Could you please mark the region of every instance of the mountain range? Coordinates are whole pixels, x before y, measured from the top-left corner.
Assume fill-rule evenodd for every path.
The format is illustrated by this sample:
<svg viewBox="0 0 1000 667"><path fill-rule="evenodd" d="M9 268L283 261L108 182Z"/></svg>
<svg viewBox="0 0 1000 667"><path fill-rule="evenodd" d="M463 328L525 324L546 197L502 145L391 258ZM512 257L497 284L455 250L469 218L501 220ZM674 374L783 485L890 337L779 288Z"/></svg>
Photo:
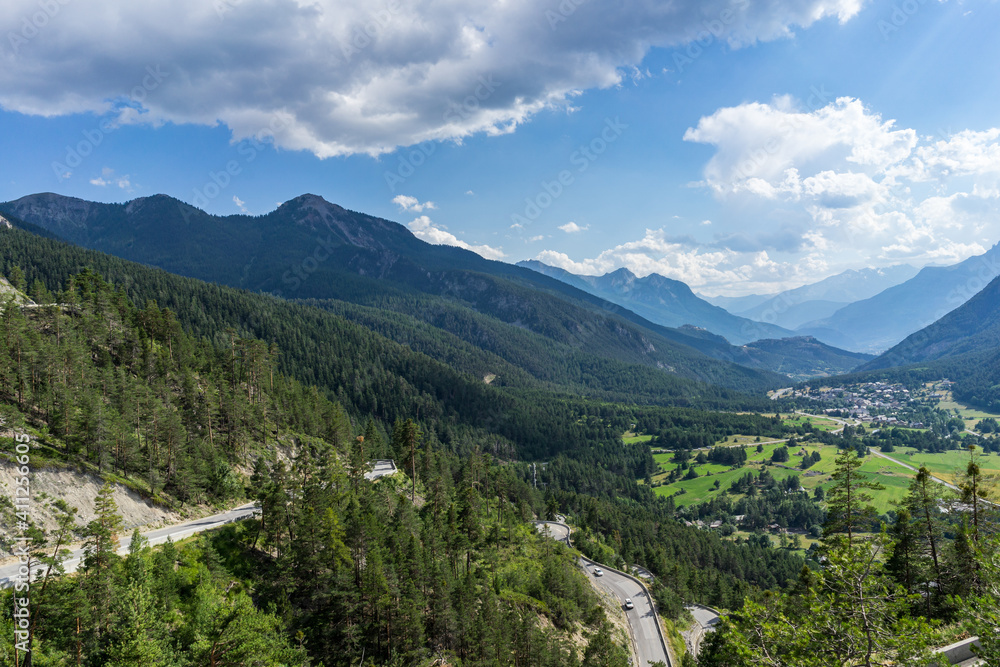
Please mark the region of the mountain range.
<svg viewBox="0 0 1000 667"><path fill-rule="evenodd" d="M710 303L696 295L687 284L654 273L640 278L624 267L601 276L576 275L557 267L550 266L538 261L520 261L517 266L523 266L552 277L625 307L651 321L669 327L688 325L701 328L722 336L735 345L768 338L774 339L795 336L793 331L777 326L734 315L725 309Z"/></svg>
<svg viewBox="0 0 1000 667"><path fill-rule="evenodd" d="M962 305L1000 273L1000 247L995 246L986 252L950 266L928 266L918 270L906 264L877 269L850 270L815 283L767 297L763 295L749 295L741 297L704 297L707 301L724 307L736 316L771 323L792 329L798 335L810 336L838 348L877 355Z"/></svg>
<svg viewBox="0 0 1000 667"><path fill-rule="evenodd" d="M885 290L870 298L852 303L838 310L828 318L811 322L798 328L799 333L813 336L835 346L858 351L878 353L890 348L911 334L931 324L965 303L984 288L994 278L1000 274L1000 245L996 245L984 254L972 257L952 266L929 266L922 269L912 278Z"/></svg>
<svg viewBox="0 0 1000 667"><path fill-rule="evenodd" d="M852 271L770 297L714 298L732 310L751 304L735 314L696 295L685 283L654 274L640 278L625 268L602 276L579 276L533 261L517 266L486 259L461 248L424 243L399 223L344 209L315 195L300 195L262 216L214 216L164 194L118 204L102 204L45 192L0 205L3 215L38 233L187 276L318 305L396 333L399 341L414 336L411 324L419 322L502 359L540 380L554 377L551 354L539 351L552 344L619 363L658 368L680 377L743 389L779 383L782 374L794 379L845 373L961 304L1000 271L998 248L951 267L927 267L918 272L910 265ZM406 333L387 320L388 311L410 319Z"/></svg>
<svg viewBox="0 0 1000 667"><path fill-rule="evenodd" d="M794 330L813 321L829 317L842 308L854 302L872 297L884 290L912 278L919 270L906 264L882 268L851 269L812 284L787 290L758 302L759 295L730 299L727 308L730 312L755 321L770 322L782 327Z"/></svg>
<svg viewBox="0 0 1000 667"><path fill-rule="evenodd" d="M995 278L985 288L963 304L926 327L910 335L878 357L862 365L858 370L870 370L909 365L987 352L993 353L1000 352L1000 278Z"/></svg>
<svg viewBox="0 0 1000 667"><path fill-rule="evenodd" d="M571 285L525 268L489 260L460 248L428 244L397 223L346 210L315 195L301 195L263 216L213 216L163 194L119 204L102 204L46 193L0 204L0 212L27 225L73 243L183 275L258 292L266 292L334 310L394 334L397 341L409 343L419 327L427 325L481 351L495 355L543 382L564 374L554 368L552 345L573 356L575 369L587 365L582 356L650 367L685 378L748 391L781 383L783 376L769 370L795 367L794 378L848 371L861 360L836 353L814 367L800 360L801 338L765 349L731 345L724 338L697 326L669 327L651 321L629 309ZM680 283L675 291L689 301L697 298ZM703 309L727 317L724 311L701 301ZM388 316L389 311L407 319L406 327Z"/></svg>
<svg viewBox="0 0 1000 667"><path fill-rule="evenodd" d="M736 364L725 356L740 357L741 349L649 323L633 313L533 271L490 260L460 248L427 244L396 223L349 211L312 194L296 197L265 216L212 216L162 194L121 204L98 204L51 194L28 196L0 207L5 215L40 227L70 242L186 276L259 292L267 292L332 310L381 331L390 332L398 342L420 346L436 355L452 354L452 344L442 347L427 326L461 342L466 355L485 351L538 381L587 383L595 390L622 383L608 379L626 369L611 370L607 364L639 365L663 375L749 390L783 382L782 376ZM483 375L499 375L498 382L512 381L512 371L484 368ZM714 353L714 359L695 345Z"/></svg>

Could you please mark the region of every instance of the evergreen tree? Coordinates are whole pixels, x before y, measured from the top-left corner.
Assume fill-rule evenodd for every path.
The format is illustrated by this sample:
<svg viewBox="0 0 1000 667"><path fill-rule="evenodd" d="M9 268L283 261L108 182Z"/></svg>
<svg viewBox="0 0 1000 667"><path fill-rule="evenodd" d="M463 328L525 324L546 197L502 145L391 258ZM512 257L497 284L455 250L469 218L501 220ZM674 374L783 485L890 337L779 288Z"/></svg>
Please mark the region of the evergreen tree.
<svg viewBox="0 0 1000 667"><path fill-rule="evenodd" d="M870 504L873 496L868 491L883 490L883 485L868 479L859 469L864 464L853 449L842 449L835 461L836 468L832 476L833 484L826 493L827 505L827 519L824 525L824 539L829 543L835 534L846 533L848 546L853 546L855 533L870 527L876 516L874 508Z"/></svg>
<svg viewBox="0 0 1000 667"><path fill-rule="evenodd" d="M106 482L99 491L95 499L95 519L88 523L85 529L87 539L84 546L85 554L83 565L84 588L86 590L94 624L93 632L98 639L108 630L111 618L111 607L115 597L115 573L120 558L116 553L119 547L119 534L122 529L122 518L113 497L114 489L110 482Z"/></svg>
<svg viewBox="0 0 1000 667"><path fill-rule="evenodd" d="M906 507L900 507L896 513L896 519L892 529L893 542L890 549L890 553L886 563L886 571L906 590L911 593L915 591L918 580L918 569L919 555L917 549L918 538L915 532L910 513Z"/></svg>
<svg viewBox="0 0 1000 667"><path fill-rule="evenodd" d="M152 593L149 568L150 550L147 541L135 530L130 541L129 552L123 564L124 582L119 588L114 604L115 612L115 621L107 637L106 664L113 667L127 667L137 665L164 666L167 652L159 636L164 628L161 620L156 614L155 599Z"/></svg>
<svg viewBox="0 0 1000 667"><path fill-rule="evenodd" d="M1000 550L1000 535L981 536L976 552L979 569L979 590L961 602L961 609L966 618L971 619L974 632L979 636L982 648L979 652L979 657L985 660L986 664L1000 664L1000 634L995 631L1000 625L1000 563L996 557Z"/></svg>
<svg viewBox="0 0 1000 667"><path fill-rule="evenodd" d="M943 592L944 580L942 574L942 555L941 551L942 529L938 506L941 486L932 480L929 470L922 465L911 483L904 505L909 511L914 523L914 536L918 545L918 552L921 564L921 578L924 585L926 612L930 615L932 605L936 604Z"/></svg>

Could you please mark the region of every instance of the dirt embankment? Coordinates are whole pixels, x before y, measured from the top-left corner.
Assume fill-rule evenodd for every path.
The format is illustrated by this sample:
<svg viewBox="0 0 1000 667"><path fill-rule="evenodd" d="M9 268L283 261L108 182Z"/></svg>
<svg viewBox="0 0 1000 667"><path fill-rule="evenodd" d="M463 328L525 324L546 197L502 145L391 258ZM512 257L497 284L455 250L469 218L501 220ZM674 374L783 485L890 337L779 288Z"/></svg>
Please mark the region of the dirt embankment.
<svg viewBox="0 0 1000 667"><path fill-rule="evenodd" d="M34 469L31 475L32 500L30 510L32 521L50 531L56 525L52 505L55 500L62 499L69 505L78 509L77 522L82 526L95 518L94 509L95 498L103 483L99 476L69 470L51 469ZM114 498L123 519L125 535L137 527L151 528L180 521L184 518L174 512L145 500L137 493L121 485L115 485ZM12 554L4 548L16 530L16 520L11 506L4 502L0 514L0 561ZM0 496L13 502L16 479L20 476L13 462L0 460Z"/></svg>

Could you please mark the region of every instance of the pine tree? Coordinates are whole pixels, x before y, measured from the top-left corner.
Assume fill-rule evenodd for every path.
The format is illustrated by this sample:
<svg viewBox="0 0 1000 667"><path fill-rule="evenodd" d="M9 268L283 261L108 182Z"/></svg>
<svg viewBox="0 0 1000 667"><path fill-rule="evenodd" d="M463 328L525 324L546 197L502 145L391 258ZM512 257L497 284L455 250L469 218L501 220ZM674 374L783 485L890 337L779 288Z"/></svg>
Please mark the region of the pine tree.
<svg viewBox="0 0 1000 667"><path fill-rule="evenodd" d="M855 533L871 524L876 516L874 508L870 504L873 496L867 491L883 490L884 486L870 480L858 470L864 463L852 448L841 450L835 461L836 468L832 476L834 482L826 494L828 515L824 527L824 538L829 542L832 536L839 533L846 533L849 547L853 545Z"/></svg>
<svg viewBox="0 0 1000 667"><path fill-rule="evenodd" d="M897 510L896 519L892 531L893 542L890 549L890 553L886 563L886 570L893 578L909 592L913 592L916 586L918 574L918 564L917 541L909 510L903 506Z"/></svg>
<svg viewBox="0 0 1000 667"><path fill-rule="evenodd" d="M115 601L115 621L107 636L106 665L112 667L155 666L164 664L166 650L158 636L163 625L156 616L155 600L151 590L151 580L149 570L151 555L147 540L141 536L136 528L131 538L128 555L124 563L124 586Z"/></svg>
<svg viewBox="0 0 1000 667"><path fill-rule="evenodd" d="M872 667L885 664L923 665L929 662L928 648L932 639L931 628L924 619L911 617L907 610L914 598L887 577L881 564L888 537L884 532L854 546L842 541L829 550L825 568L816 574L814 584L790 593L767 593L761 603L748 599L735 624L724 624L718 643L710 648L711 659L705 665L763 665L769 667ZM718 662L719 657L730 656L730 661Z"/></svg>
<svg viewBox="0 0 1000 667"><path fill-rule="evenodd" d="M972 515L972 532L971 536L974 543L978 543L980 535L980 520L983 507L983 499L987 498L987 492L982 483L982 475L976 445L968 445L970 457L964 474L959 475L958 485L962 502L970 506Z"/></svg>
<svg viewBox="0 0 1000 667"><path fill-rule="evenodd" d="M63 562L73 553L66 546L72 541L74 533L78 528L76 521L77 508L69 506L64 499L58 499L51 504L56 520L56 527L46 544L48 548L45 553L38 556L38 560L47 567L40 587L36 584L37 591L32 593L32 603L34 607L31 618L31 630L34 634L38 618L42 616L46 603L46 595L50 584L55 577L64 574Z"/></svg>
<svg viewBox="0 0 1000 667"><path fill-rule="evenodd" d="M197 620L197 627L192 628L195 640L191 646L192 664L205 665L268 665L288 667L307 666L309 661L303 649L291 646L281 631L281 624L274 615L259 611L248 596L241 592L222 594L203 583L200 593L200 606L204 612Z"/></svg>
<svg viewBox="0 0 1000 667"><path fill-rule="evenodd" d="M962 612L964 617L971 620L972 630L979 635L982 646L979 657L985 660L986 664L1000 664L1000 634L995 629L1000 626L1000 563L995 555L1000 552L1000 535L982 535L976 552L979 568L978 574L980 587L979 592L962 601Z"/></svg>
<svg viewBox="0 0 1000 667"><path fill-rule="evenodd" d="M610 623L602 622L597 631L590 638L584 653L583 667L627 667L630 661L627 651L613 641L610 630Z"/></svg>
<svg viewBox="0 0 1000 667"><path fill-rule="evenodd" d="M99 491L95 500L95 519L88 523L85 530L87 537L84 548L86 553L83 564L84 584L93 614L95 625L93 631L98 637L107 630L110 620L110 609L115 596L115 567L120 559L116 553L119 547L119 536L123 522L113 497L114 489L110 482L106 482Z"/></svg>
<svg viewBox="0 0 1000 667"><path fill-rule="evenodd" d="M925 564L922 574L925 590L926 611L930 614L932 604L942 592L944 583L942 575L940 543L942 539L942 530L938 507L941 486L934 482L928 469L922 465L911 482L908 494L903 503L913 518L915 537L919 544L921 559ZM933 595L931 588L932 581L934 590Z"/></svg>
<svg viewBox="0 0 1000 667"><path fill-rule="evenodd" d="M25 289L25 277L24 272L19 265L13 265L8 271L7 278L11 285L16 289L22 291Z"/></svg>

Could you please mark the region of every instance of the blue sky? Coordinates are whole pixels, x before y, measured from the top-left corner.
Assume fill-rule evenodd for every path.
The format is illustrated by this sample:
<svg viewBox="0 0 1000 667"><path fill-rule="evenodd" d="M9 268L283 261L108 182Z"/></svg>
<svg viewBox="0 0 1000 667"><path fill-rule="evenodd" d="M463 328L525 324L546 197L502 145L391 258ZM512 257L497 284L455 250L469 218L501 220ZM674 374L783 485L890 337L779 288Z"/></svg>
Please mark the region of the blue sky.
<svg viewBox="0 0 1000 667"><path fill-rule="evenodd" d="M858 0L719 0L663 2L584 0L519 0L491 5L467 0L299 2L292 0L154 0L131 4L69 0L13 0L0 9L0 201L46 190L97 201L122 201L163 192L218 214L264 213L294 196L310 191L342 206L399 221L427 241L459 244L505 262L536 258L581 273L601 273L625 266L641 275L656 271L708 294L763 293L810 283L851 267L956 262L1000 241L1000 171L1000 48L995 38L1000 12L997 2L862 2Z"/></svg>

